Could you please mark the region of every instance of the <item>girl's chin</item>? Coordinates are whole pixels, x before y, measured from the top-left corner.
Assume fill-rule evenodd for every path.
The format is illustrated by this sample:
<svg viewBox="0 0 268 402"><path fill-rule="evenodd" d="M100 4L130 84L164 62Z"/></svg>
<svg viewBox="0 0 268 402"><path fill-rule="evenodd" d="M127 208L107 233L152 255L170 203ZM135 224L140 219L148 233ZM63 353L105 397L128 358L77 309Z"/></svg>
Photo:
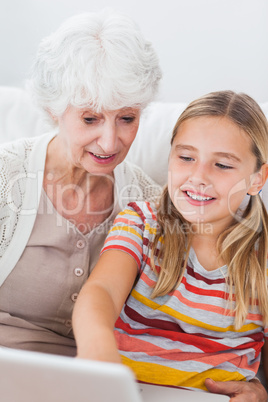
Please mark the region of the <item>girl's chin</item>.
<svg viewBox="0 0 268 402"><path fill-rule="evenodd" d="M204 213L197 213L197 211L189 210L186 211L184 208L184 210L177 208L178 211L181 215L190 225L209 224L210 220L209 217L204 215Z"/></svg>

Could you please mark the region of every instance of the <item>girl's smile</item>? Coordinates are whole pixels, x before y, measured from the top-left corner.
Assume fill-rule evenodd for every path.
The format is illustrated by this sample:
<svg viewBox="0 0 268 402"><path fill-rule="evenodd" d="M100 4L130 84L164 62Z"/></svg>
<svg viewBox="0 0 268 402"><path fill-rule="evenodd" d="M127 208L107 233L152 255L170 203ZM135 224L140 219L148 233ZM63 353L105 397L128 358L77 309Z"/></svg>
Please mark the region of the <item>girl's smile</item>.
<svg viewBox="0 0 268 402"><path fill-rule="evenodd" d="M187 191L183 191L185 197L189 203L196 206L207 205L215 200L215 198L205 194L201 194L197 192L194 192L190 190L185 190Z"/></svg>

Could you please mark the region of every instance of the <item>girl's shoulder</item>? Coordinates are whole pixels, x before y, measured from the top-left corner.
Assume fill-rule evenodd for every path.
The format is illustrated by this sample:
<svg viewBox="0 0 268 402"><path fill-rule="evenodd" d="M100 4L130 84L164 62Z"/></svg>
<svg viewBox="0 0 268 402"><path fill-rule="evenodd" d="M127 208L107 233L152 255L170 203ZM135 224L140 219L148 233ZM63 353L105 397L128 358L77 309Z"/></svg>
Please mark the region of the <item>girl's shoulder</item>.
<svg viewBox="0 0 268 402"><path fill-rule="evenodd" d="M128 204L126 210L132 211L140 218L143 223L149 222L150 221L157 222L157 205L155 202L145 201L135 201L137 202L132 202Z"/></svg>
<svg viewBox="0 0 268 402"><path fill-rule="evenodd" d="M155 232L158 226L157 217L157 211L156 206L154 203L146 201L137 201L135 202L130 202L126 207L126 208L119 213L113 223L114 228L120 227L124 227L133 228L129 230L131 231L133 229L138 230L140 234L144 232L151 231Z"/></svg>

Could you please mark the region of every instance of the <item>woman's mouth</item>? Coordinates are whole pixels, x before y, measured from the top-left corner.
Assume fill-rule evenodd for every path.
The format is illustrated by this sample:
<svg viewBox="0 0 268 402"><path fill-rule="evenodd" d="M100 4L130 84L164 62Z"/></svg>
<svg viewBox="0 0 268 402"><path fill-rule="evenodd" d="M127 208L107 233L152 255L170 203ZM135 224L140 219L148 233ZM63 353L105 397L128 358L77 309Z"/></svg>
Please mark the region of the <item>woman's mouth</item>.
<svg viewBox="0 0 268 402"><path fill-rule="evenodd" d="M108 155L98 154L91 152L89 152L90 156L91 154L93 158L96 162L104 164L112 162L116 156L116 154L112 154Z"/></svg>

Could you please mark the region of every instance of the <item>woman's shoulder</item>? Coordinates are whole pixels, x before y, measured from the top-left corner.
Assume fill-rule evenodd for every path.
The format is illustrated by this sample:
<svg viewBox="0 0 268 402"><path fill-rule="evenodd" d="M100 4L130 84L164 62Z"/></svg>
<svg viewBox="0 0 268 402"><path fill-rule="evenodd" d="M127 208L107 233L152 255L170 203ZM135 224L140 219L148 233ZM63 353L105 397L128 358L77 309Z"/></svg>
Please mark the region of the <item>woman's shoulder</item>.
<svg viewBox="0 0 268 402"><path fill-rule="evenodd" d="M1 191L1 198L6 196L5 191L9 187L11 182L13 182L15 177L19 177L26 174L27 170L28 162L35 140L34 138L23 138L13 142L5 143L0 146L0 165L1 179L0 183Z"/></svg>
<svg viewBox="0 0 268 402"><path fill-rule="evenodd" d="M15 179L24 179L28 176L29 170L41 164L43 165L43 158L42 154L46 151L47 144L52 137L50 133L39 137L22 138L15 141L0 145L0 174L1 178L0 182L1 192L1 197L4 197L5 193L10 186L10 183L13 183Z"/></svg>
<svg viewBox="0 0 268 402"><path fill-rule="evenodd" d="M156 202L159 198L162 191L162 187L153 180L138 166L128 161L125 161L118 165L115 171L115 176L117 180L117 185L122 189L127 187L129 195L131 193L132 198L143 201L149 201Z"/></svg>
<svg viewBox="0 0 268 402"><path fill-rule="evenodd" d="M26 159L28 154L32 149L37 137L32 137L28 138L21 138L11 142L4 143L0 145L0 149L1 161L3 157L10 160L20 158Z"/></svg>
<svg viewBox="0 0 268 402"><path fill-rule="evenodd" d="M18 170L21 164L25 164L30 157L34 149L38 150L38 146L40 143L40 147L46 146L55 133L48 133L40 136L32 137L24 137L11 142L4 143L0 145L0 162L1 166L6 165L8 166L9 164L18 166Z"/></svg>

